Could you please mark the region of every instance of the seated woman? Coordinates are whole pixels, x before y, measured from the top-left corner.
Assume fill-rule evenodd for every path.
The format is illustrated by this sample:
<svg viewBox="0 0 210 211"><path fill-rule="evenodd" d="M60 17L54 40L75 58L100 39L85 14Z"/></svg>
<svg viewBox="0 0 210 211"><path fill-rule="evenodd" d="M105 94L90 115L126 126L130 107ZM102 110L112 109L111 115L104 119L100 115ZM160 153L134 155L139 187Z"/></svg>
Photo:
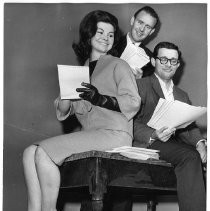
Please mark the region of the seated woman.
<svg viewBox="0 0 210 211"><path fill-rule="evenodd" d="M107 12L103 11L93 11L84 17L80 25L80 39L78 44L73 43L73 48L81 64L89 65L90 71L90 78L91 84L83 83L84 88L78 88L77 90L80 94L81 100L74 101L68 100L62 100L59 96L55 101L57 117L61 121L73 114L75 114L82 126L81 131L50 138L34 144L25 149L23 156L24 171L28 190L28 211L51 211L56 210L56 205L60 184L60 174L58 166L62 165L63 161L72 154L92 150L98 150L103 151L126 145L131 147L133 136L133 118L139 109L140 104L140 100L134 76L128 64L122 60L111 55L113 45L117 42L119 33L118 20L114 16Z"/></svg>

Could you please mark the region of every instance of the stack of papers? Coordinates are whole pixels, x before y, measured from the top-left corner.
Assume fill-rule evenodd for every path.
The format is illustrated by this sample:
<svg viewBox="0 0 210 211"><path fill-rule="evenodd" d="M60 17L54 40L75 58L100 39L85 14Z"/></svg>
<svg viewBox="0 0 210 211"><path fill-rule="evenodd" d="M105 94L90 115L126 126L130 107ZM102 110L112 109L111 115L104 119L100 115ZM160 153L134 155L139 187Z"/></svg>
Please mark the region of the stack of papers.
<svg viewBox="0 0 210 211"><path fill-rule="evenodd" d="M141 68L147 64L150 60L150 59L145 52L144 49L143 49L132 44L128 45L127 46L122 54L120 58L124 60L129 64L131 68L135 69L136 68Z"/></svg>
<svg viewBox="0 0 210 211"><path fill-rule="evenodd" d="M105 151L107 152L114 153L118 153L126 157L133 159L145 160L150 159L154 159L159 160L159 156L158 152L160 151L156 150L143 148L133 147L126 146L122 146L122 147L115 148L111 150Z"/></svg>
<svg viewBox="0 0 210 211"><path fill-rule="evenodd" d="M153 114L151 118L147 124L148 126L158 130L159 129L165 126L169 128L174 128L178 129L180 128L184 128L190 124L208 111L206 107L194 106L175 100L176 101L170 101L160 98L160 99Z"/></svg>
<svg viewBox="0 0 210 211"><path fill-rule="evenodd" d="M76 88L78 88L82 87L81 84L82 82L89 83L90 83L89 72L89 67L87 66L79 66L61 65L57 65L58 67L58 75L60 90L61 99L80 99L79 94L81 93L76 92Z"/></svg>

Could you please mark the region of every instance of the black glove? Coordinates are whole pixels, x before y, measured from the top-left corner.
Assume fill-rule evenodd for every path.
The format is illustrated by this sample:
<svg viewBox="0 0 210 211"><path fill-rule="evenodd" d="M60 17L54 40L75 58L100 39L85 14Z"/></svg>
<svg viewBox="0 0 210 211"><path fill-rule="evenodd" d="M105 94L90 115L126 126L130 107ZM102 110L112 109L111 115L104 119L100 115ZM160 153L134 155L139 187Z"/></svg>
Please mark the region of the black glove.
<svg viewBox="0 0 210 211"><path fill-rule="evenodd" d="M94 105L106 108L111 110L120 112L119 104L118 103L116 98L114 97L109 96L105 95L101 95L98 91L97 88L92 85L88 83L84 83L84 81L81 85L87 88L77 88L76 90L77 92L81 92L83 93L79 94L79 97L90 102Z"/></svg>

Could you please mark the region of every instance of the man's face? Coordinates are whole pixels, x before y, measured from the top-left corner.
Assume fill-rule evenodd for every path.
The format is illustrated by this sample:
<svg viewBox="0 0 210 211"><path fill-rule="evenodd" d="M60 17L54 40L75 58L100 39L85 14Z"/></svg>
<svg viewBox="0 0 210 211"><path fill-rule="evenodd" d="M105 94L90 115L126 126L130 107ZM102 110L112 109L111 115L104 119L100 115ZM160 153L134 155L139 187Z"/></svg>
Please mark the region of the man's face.
<svg viewBox="0 0 210 211"><path fill-rule="evenodd" d="M131 39L136 42L141 42L147 38L147 37L153 33L155 29L154 28L155 25L157 20L149 14L144 11L142 11L135 17L137 18L132 17L131 22Z"/></svg>
<svg viewBox="0 0 210 211"><path fill-rule="evenodd" d="M176 72L176 71L180 64L179 62L178 59L178 54L177 50L173 49L161 48L158 50L158 54L156 58L152 58L151 61L152 64L155 68L155 72L162 80L167 81L171 80ZM176 65L177 60L178 62ZM169 59L171 60L168 60Z"/></svg>

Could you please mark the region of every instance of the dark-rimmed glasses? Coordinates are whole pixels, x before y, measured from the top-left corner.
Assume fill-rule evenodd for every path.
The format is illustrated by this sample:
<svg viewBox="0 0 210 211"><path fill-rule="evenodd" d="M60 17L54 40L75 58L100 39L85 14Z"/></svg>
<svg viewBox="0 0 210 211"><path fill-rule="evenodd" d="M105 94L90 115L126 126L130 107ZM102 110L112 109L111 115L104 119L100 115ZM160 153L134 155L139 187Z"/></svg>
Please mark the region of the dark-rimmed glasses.
<svg viewBox="0 0 210 211"><path fill-rule="evenodd" d="M180 61L177 59L171 58L173 59L169 59L166 57L157 57L155 58L159 59L161 64L167 64L169 60L170 62L170 64L174 66L178 64Z"/></svg>

